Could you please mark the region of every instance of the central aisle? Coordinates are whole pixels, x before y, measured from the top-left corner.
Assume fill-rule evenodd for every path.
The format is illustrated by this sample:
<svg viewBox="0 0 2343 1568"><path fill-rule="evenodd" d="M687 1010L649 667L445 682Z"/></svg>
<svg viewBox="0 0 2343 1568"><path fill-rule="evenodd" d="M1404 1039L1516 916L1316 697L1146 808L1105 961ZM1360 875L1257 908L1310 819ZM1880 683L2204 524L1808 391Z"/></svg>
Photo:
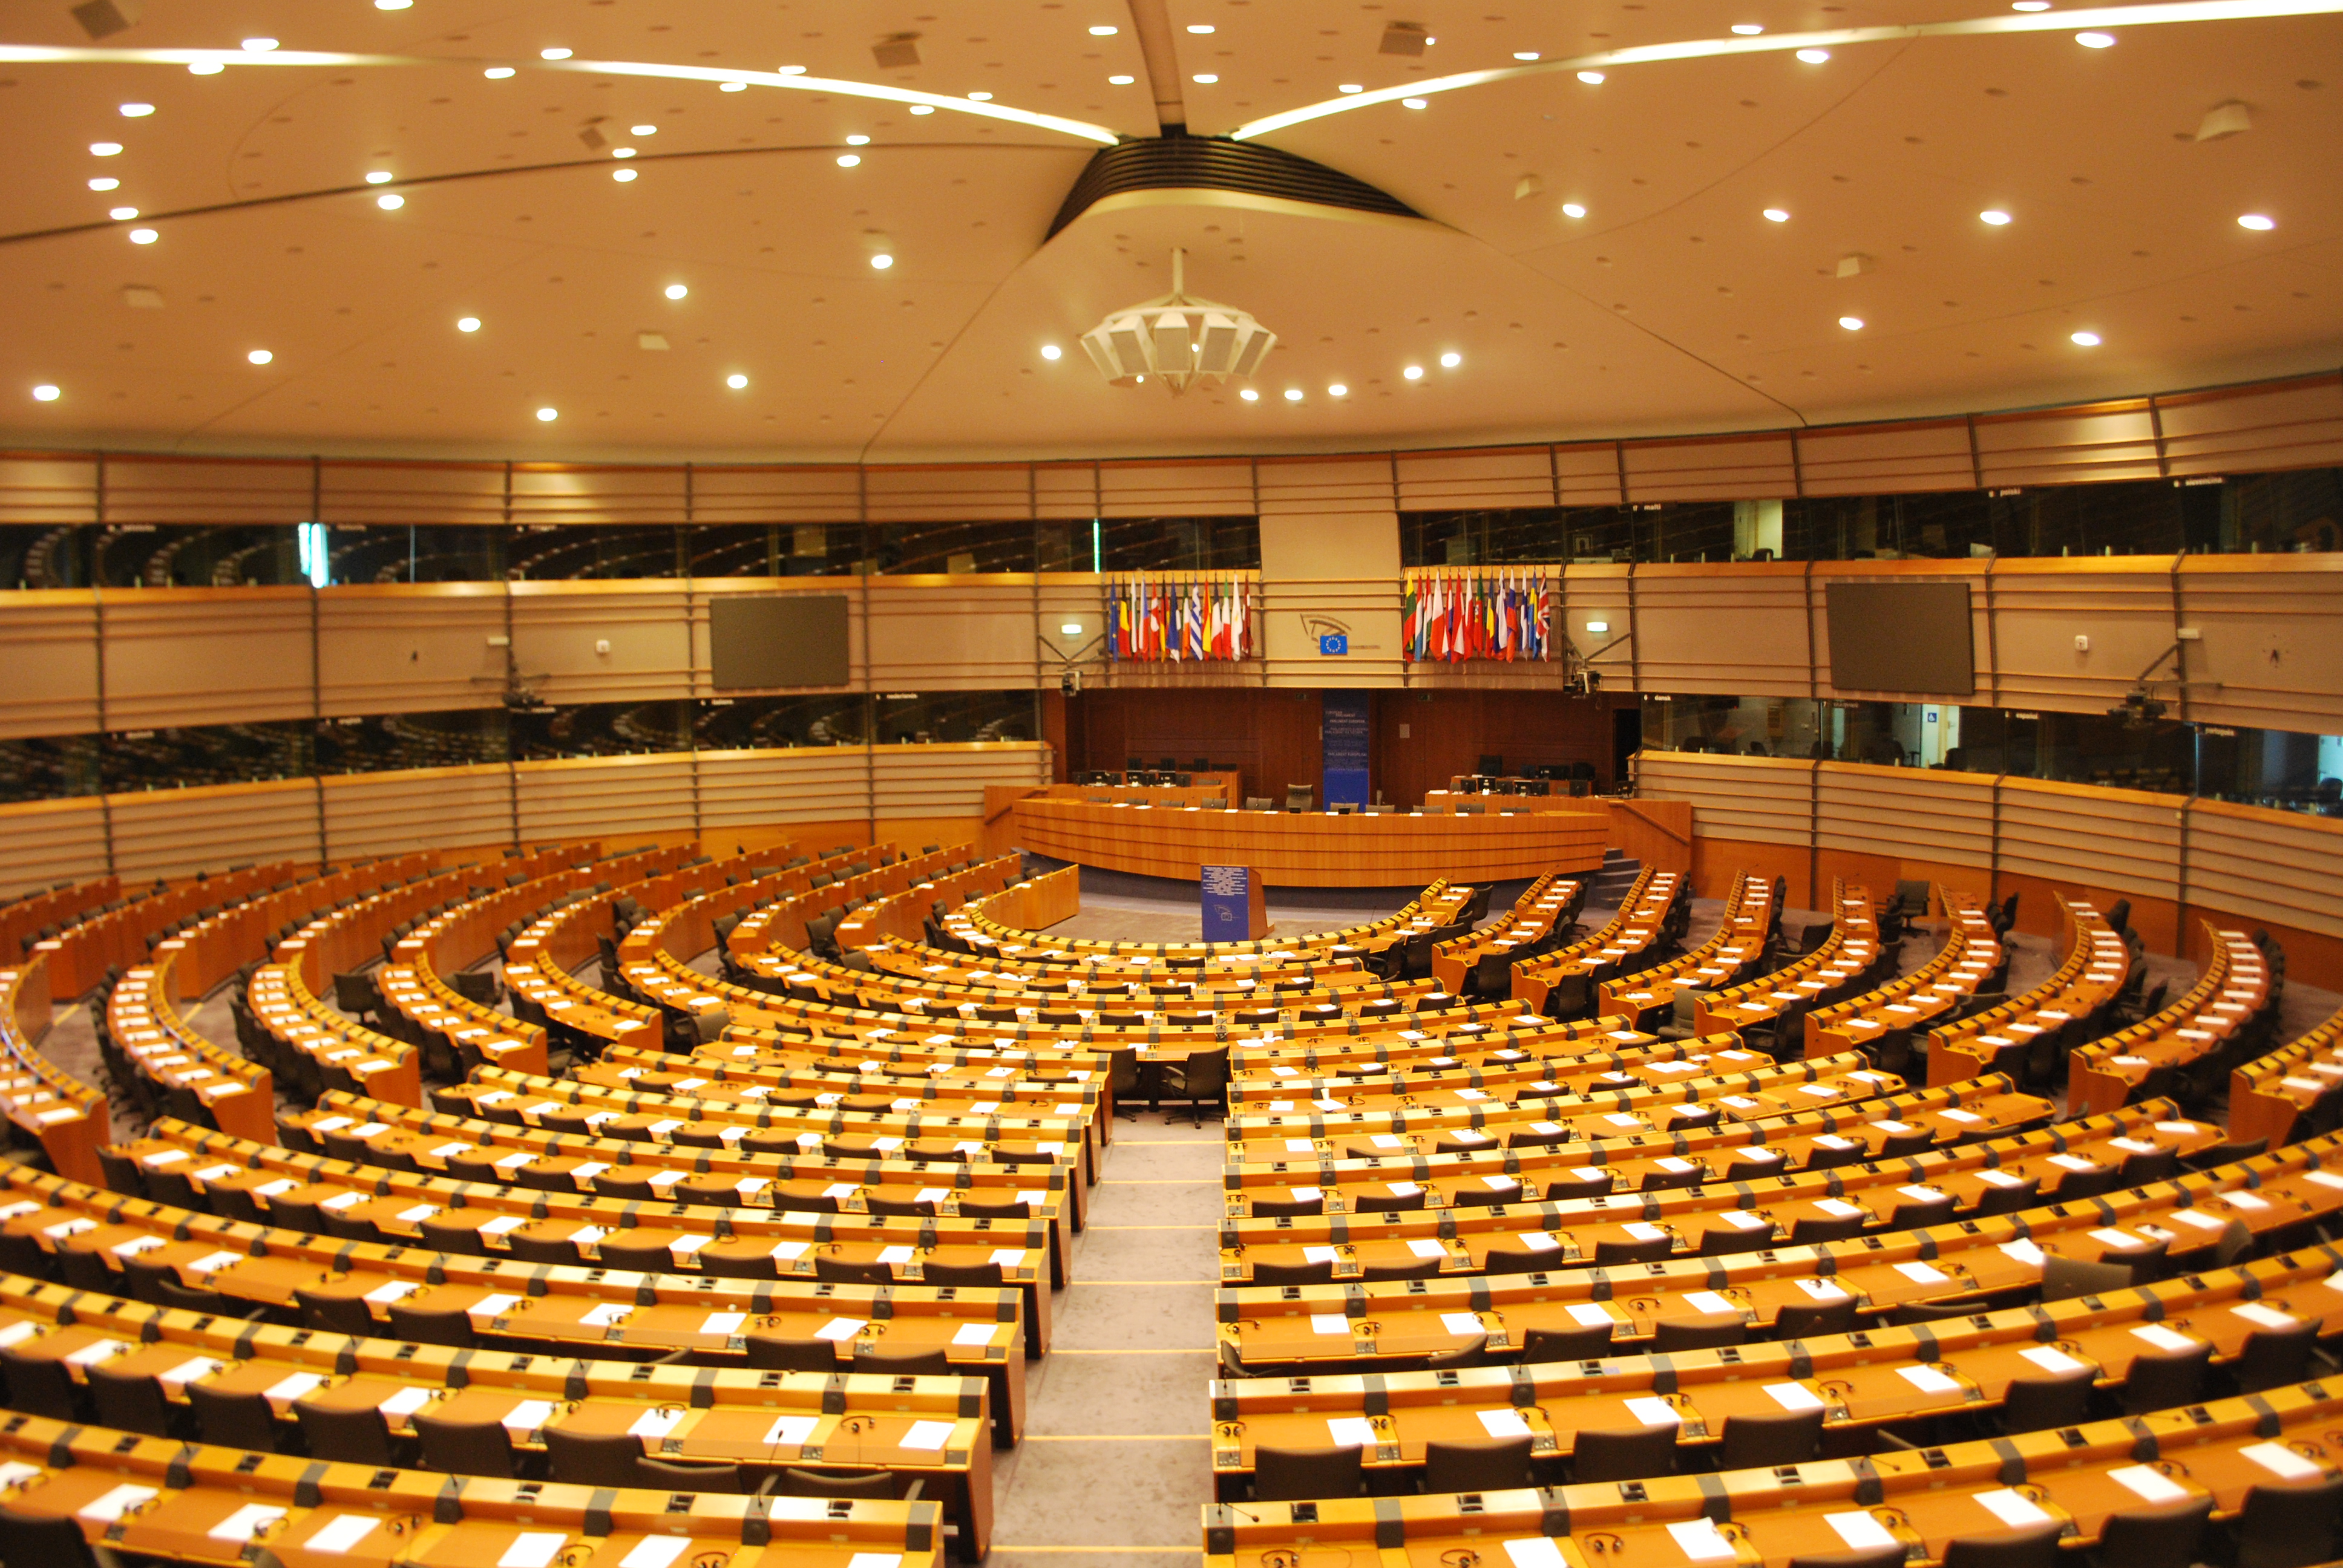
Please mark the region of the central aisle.
<svg viewBox="0 0 2343 1568"><path fill-rule="evenodd" d="M998 1456L993 1568L1151 1568L1202 1559L1201 1508L1212 1500L1208 1385L1216 1365L1212 1324L1223 1131L1217 1121L1189 1127L1183 1109L1175 1126L1165 1115L1141 1111L1137 1121L1118 1121L1085 1229L1072 1250L1070 1289L1056 1295L1051 1352L1028 1372L1029 1422L1026 1439L1015 1452Z"/></svg>

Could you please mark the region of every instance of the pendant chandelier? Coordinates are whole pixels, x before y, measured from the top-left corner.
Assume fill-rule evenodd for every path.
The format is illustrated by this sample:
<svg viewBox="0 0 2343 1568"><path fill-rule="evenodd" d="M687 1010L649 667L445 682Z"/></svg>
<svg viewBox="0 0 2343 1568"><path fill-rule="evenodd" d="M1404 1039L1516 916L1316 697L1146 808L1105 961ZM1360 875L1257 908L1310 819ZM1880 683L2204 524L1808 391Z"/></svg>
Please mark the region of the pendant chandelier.
<svg viewBox="0 0 2343 1568"><path fill-rule="evenodd" d="M1115 312L1081 337L1081 344L1101 374L1114 386L1135 386L1155 379L1177 396L1196 381L1222 384L1230 376L1251 377L1276 341L1276 335L1258 323L1249 313L1215 302L1189 297L1184 290L1184 250L1172 250L1172 291L1168 295Z"/></svg>

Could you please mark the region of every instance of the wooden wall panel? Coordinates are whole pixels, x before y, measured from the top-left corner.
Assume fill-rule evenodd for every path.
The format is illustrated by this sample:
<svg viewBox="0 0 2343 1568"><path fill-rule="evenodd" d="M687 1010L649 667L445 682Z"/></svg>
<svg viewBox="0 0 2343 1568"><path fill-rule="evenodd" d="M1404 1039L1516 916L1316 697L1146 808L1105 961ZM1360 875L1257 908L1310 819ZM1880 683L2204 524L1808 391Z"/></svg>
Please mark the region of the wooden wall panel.
<svg viewBox="0 0 2343 1568"><path fill-rule="evenodd" d="M5 652L7 678L0 686L0 738L91 733L100 727L97 596L85 590L58 589L0 593L0 652Z"/></svg>
<svg viewBox="0 0 2343 1568"><path fill-rule="evenodd" d="M2000 783L2000 867L2051 881L2085 879L2140 897L2175 900L2180 889L2179 804L2176 798L2005 777Z"/></svg>
<svg viewBox="0 0 2343 1568"><path fill-rule="evenodd" d="M501 583L361 585L318 595L319 710L328 718L494 707L501 702L506 678L506 653L491 641L506 634L506 594Z"/></svg>
<svg viewBox="0 0 2343 1568"><path fill-rule="evenodd" d="M694 467L691 476L691 514L694 523L709 526L856 522L861 516L862 475L851 466L809 466L786 467Z"/></svg>
<svg viewBox="0 0 2343 1568"><path fill-rule="evenodd" d="M1398 510L1412 511L1493 508L1532 508L1559 505L1555 467L1550 447L1534 447L1401 456L1396 462Z"/></svg>
<svg viewBox="0 0 2343 1568"><path fill-rule="evenodd" d="M2085 407L1979 416L1973 421L1982 483L1988 487L2157 477L2162 470L2156 436L2156 417L2147 398L2137 398Z"/></svg>
<svg viewBox="0 0 2343 1568"><path fill-rule="evenodd" d="M628 835L692 833L697 829L691 753L576 759L516 764L512 769L522 841L601 839L614 845L631 841Z"/></svg>
<svg viewBox="0 0 2343 1568"><path fill-rule="evenodd" d="M106 648L105 703L106 726L115 730L308 719L312 715L313 628L310 590L298 588L250 588L187 592L105 590L102 604ZM190 719L190 689L200 693L200 721Z"/></svg>
<svg viewBox="0 0 2343 1568"><path fill-rule="evenodd" d="M1807 848L1813 843L1815 763L1791 759L1646 751L1635 759L1639 795L1691 801L1695 836Z"/></svg>
<svg viewBox="0 0 2343 1568"><path fill-rule="evenodd" d="M224 871L233 865L281 860L317 861L321 858L317 790L314 780L305 779L114 795L108 799L116 869L126 886L160 876L176 880L201 870Z"/></svg>
<svg viewBox="0 0 2343 1568"><path fill-rule="evenodd" d="M693 590L681 582L639 579L628 581L522 582L511 584L513 651L520 677L540 700L555 703L643 701L688 696L693 689L694 641L688 603ZM597 644L606 639L608 652L597 652Z"/></svg>
<svg viewBox="0 0 2343 1568"><path fill-rule="evenodd" d="M63 882L86 880L104 874L107 869L106 807L97 796L85 796L68 799L0 805L0 896L13 898ZM13 951L5 955L5 961L13 963L22 956Z"/></svg>
<svg viewBox="0 0 2343 1568"><path fill-rule="evenodd" d="M1030 742L940 747L879 746L872 749L871 816L878 820L981 819L987 785L1038 786L1047 783L1051 762L1046 749Z"/></svg>
<svg viewBox="0 0 2343 1568"><path fill-rule="evenodd" d="M2343 938L2343 829L2333 819L2198 799L2187 805L2186 898L2190 906L2222 911L2251 920L2276 921L2332 938Z"/></svg>
<svg viewBox="0 0 2343 1568"><path fill-rule="evenodd" d="M869 654L872 667L884 671L891 689L913 692L1031 689L1041 683L1044 656L1037 638L1037 582L1030 574L990 574L948 578L912 576L868 578Z"/></svg>
<svg viewBox="0 0 2343 1568"><path fill-rule="evenodd" d="M1612 709L1637 700L1630 697L1600 696L1591 699L1554 691L1483 690L1377 692L1373 708L1373 782L1387 800L1406 808L1420 805L1427 789L1447 789L1453 776L1474 771L1482 755L1501 756L1507 772L1518 773L1534 767L1587 762L1595 768L1597 788L1608 789L1612 782Z"/></svg>
<svg viewBox="0 0 2343 1568"><path fill-rule="evenodd" d="M2213 556L2187 558L2180 563L2178 621L2202 633L2181 650L2191 686L2172 707L2175 714L2206 722L2331 734L2343 733L2343 555L2305 554L2283 556ZM2172 689L2159 686L2158 694L2169 698Z"/></svg>
<svg viewBox="0 0 2343 1568"><path fill-rule="evenodd" d="M2176 629L2169 558L2107 558L2089 562L2087 569L2056 560L1997 561L1991 575L1992 641L1978 648L1994 678L1980 681L1980 691L1996 693L2000 707L2099 711L2120 700L2146 669L2173 646ZM2089 638L2087 651L2076 647L2077 635Z"/></svg>
<svg viewBox="0 0 2343 1568"><path fill-rule="evenodd" d="M108 455L105 460L103 521L114 526L288 526L316 518L313 485L322 470L307 459L185 457L151 455Z"/></svg>
<svg viewBox="0 0 2343 1568"><path fill-rule="evenodd" d="M1638 566L1632 579L1631 658L1637 685L1644 690L1804 698L1814 694L1804 562L1749 563L1725 578L1693 566ZM1576 608L1576 582L1572 582L1572 606ZM1624 629L1614 620L1611 636Z"/></svg>
<svg viewBox="0 0 2343 1568"><path fill-rule="evenodd" d="M0 457L0 525L35 526L92 523L97 519L98 463L93 457L59 455L47 457Z"/></svg>
<svg viewBox="0 0 2343 1568"><path fill-rule="evenodd" d="M1801 494L1813 497L1960 490L1977 487L1966 420L1949 419L1874 426L1845 426L1800 432L1796 440Z"/></svg>
<svg viewBox="0 0 2343 1568"><path fill-rule="evenodd" d="M318 476L318 509L315 518L334 526L432 527L452 525L489 526L507 520L505 463L445 463L352 461L324 465Z"/></svg>
<svg viewBox="0 0 2343 1568"><path fill-rule="evenodd" d="M700 819L704 832L759 824L868 820L871 761L869 751L859 746L781 750L699 752Z"/></svg>
<svg viewBox="0 0 2343 1568"><path fill-rule="evenodd" d="M1033 516L1034 499L1031 471L1019 466L876 467L868 471L864 492L865 520L875 523L1027 520Z"/></svg>
<svg viewBox="0 0 2343 1568"><path fill-rule="evenodd" d="M552 525L621 525L668 528L690 520L686 497L690 484L689 469L674 466L594 467L541 464L514 464L510 476L509 515L514 523Z"/></svg>
<svg viewBox="0 0 2343 1568"><path fill-rule="evenodd" d="M1252 463L1243 459L1198 460L1178 466L1136 462L1102 463L1096 466L1097 503L1093 515L1103 518L1253 516L1256 510Z"/></svg>
<svg viewBox="0 0 2343 1568"><path fill-rule="evenodd" d="M1166 757L1184 767L1197 759L1231 764L1242 775L1243 794L1283 799L1288 785L1307 784L1322 800L1322 706L1318 692L1252 689L1218 690L1087 691L1068 703L1070 738L1080 729L1082 750L1069 761L1070 769L1121 769L1131 756L1149 768Z"/></svg>
<svg viewBox="0 0 2343 1568"><path fill-rule="evenodd" d="M1260 462L1255 472L1260 515L1265 518L1322 515L1348 516L1396 510L1398 498L1393 458L1380 456L1352 458L1289 458Z"/></svg>
<svg viewBox="0 0 2343 1568"><path fill-rule="evenodd" d="M473 766L328 777L317 781L326 823L327 853L334 860L393 854L410 849L505 846L515 842L510 772L503 766Z"/></svg>
<svg viewBox="0 0 2343 1568"><path fill-rule="evenodd" d="M2343 375L2329 374L2285 382L2163 396L2156 400L2167 470L2174 475L2216 474L2282 468L2343 465Z"/></svg>
<svg viewBox="0 0 2343 1568"><path fill-rule="evenodd" d="M1680 440L1641 440L1624 444L1626 498L1632 502L1781 498L1798 495L1796 463L1790 436L1783 432Z"/></svg>
<svg viewBox="0 0 2343 1568"><path fill-rule="evenodd" d="M1986 775L1906 769L1826 762L1817 768L1816 844L1824 849L1899 860L1916 855L1937 864L1991 870L1995 851L1994 779ZM1981 890L1986 877L1976 879Z"/></svg>

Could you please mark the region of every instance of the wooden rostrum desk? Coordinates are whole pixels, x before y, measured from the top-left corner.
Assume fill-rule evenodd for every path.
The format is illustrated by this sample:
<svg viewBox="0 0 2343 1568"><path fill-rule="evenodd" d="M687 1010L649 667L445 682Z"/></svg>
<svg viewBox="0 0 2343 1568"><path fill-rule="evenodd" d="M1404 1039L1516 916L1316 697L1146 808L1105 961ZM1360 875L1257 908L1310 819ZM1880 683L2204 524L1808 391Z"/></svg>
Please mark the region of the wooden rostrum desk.
<svg viewBox="0 0 2343 1568"><path fill-rule="evenodd" d="M1755 1336L1768 1332L1783 1307L1825 1306L1850 1299L1866 1318L1914 1302L2021 1298L2039 1287L2049 1253L2096 1262L2171 1256L2183 1272L2213 1266L2235 1223L2272 1251L2309 1242L2318 1224L2343 1210L2343 1177L2317 1167L2343 1145L2333 1138L2196 1174L2073 1202L1815 1245L1777 1245L1755 1252L1591 1267L1556 1263L1544 1272L1302 1286L1222 1288L1216 1300L1222 1343L1249 1369L1372 1370L1372 1359L1449 1353L1484 1339L1493 1349L1519 1344L1530 1328L1572 1332L1610 1322L1614 1338L1646 1342L1660 1320L1738 1317Z"/></svg>
<svg viewBox="0 0 2343 1568"><path fill-rule="evenodd" d="M748 1337L764 1332L797 1342L828 1341L840 1352L838 1372L850 1372L857 1350L942 1352L955 1368L987 1380L996 1446L1011 1446L1023 1429L1025 1360L1019 1291L752 1281L511 1262L296 1233L168 1207L16 1168L0 1169L0 1205L7 1230L54 1253L68 1247L116 1270L133 1256L174 1269L186 1286L279 1309L294 1308L300 1291L323 1310L375 1326L387 1324L392 1302L464 1312L474 1333L491 1345L539 1354L595 1349L601 1355L650 1359L680 1350L746 1358Z"/></svg>
<svg viewBox="0 0 2343 1568"><path fill-rule="evenodd" d="M92 1544L175 1562L276 1568L934 1568L941 1550L938 1503L782 1498L556 1485L340 1463L127 1433L32 1416L15 1416L0 1425L0 1506L35 1519L72 1521Z"/></svg>
<svg viewBox="0 0 2343 1568"><path fill-rule="evenodd" d="M2016 1525L2071 1526L2085 1542L2097 1538L2112 1514L2151 1511L2159 1499L2212 1499L2216 1521L2235 1517L2251 1489L2317 1487L2335 1479L2342 1457L2333 1430L2343 1393L2312 1382L2190 1407L2017 1436L1765 1469L1484 1493L1206 1505L1202 1522L1206 1568L1355 1568L1365 1562L1420 1568L1595 1568L1607 1564L1785 1563L1829 1561L1860 1546L1885 1546L1938 1561L1955 1538L2006 1536Z"/></svg>
<svg viewBox="0 0 2343 1568"><path fill-rule="evenodd" d="M2285 1141L2306 1117L2311 1131L2328 1131L2318 1121L2343 1115L2343 1011L2338 1011L2288 1046L2232 1070L2229 1096L2231 1136L2243 1141L2264 1136L2273 1143Z"/></svg>
<svg viewBox="0 0 2343 1568"><path fill-rule="evenodd" d="M410 1435L417 1412L522 1420L512 1439L521 1453L543 1452L545 1430L635 1436L649 1458L741 1465L744 1492L753 1493L766 1472L798 1463L872 1468L920 1477L960 1531L957 1556L979 1561L991 1536L991 1448L985 1382L980 1378L762 1371L524 1355L486 1355L452 1346L321 1332L105 1298L51 1282L0 1273L0 1341L19 1359L59 1363L74 1382L87 1386L89 1366L102 1362L110 1374L156 1377L167 1409L193 1416L190 1384L221 1394L260 1394L280 1431L297 1432L297 1405L327 1410L377 1407L394 1438Z"/></svg>
<svg viewBox="0 0 2343 1568"><path fill-rule="evenodd" d="M1463 883L1533 879L1548 871L1582 872L1598 869L1604 859L1608 819L1584 812L1476 817L1255 812L1096 804L1041 799L1019 801L1013 809L1015 840L1021 849L1053 859L1136 874L1193 881L1203 864L1250 866L1272 887L1393 887L1415 882L1427 865Z"/></svg>
<svg viewBox="0 0 2343 1568"><path fill-rule="evenodd" d="M1050 1347L1051 1251L1046 1222L820 1212L750 1203L769 1196L773 1183L762 1177L691 1181L669 1186L670 1202L645 1201L423 1176L305 1154L166 1121L126 1149L147 1169L186 1176L210 1206L227 1212L227 1193L242 1195L238 1209L287 1229L301 1228L272 1218L280 1197L330 1213L329 1231L348 1237L522 1261L515 1241L541 1243L579 1266L612 1266L603 1244L665 1245L662 1272L723 1272L731 1278L812 1281L822 1259L884 1271L892 1284L920 1284L929 1265L996 1266L1000 1286L1021 1292L1030 1355L1038 1360Z"/></svg>
<svg viewBox="0 0 2343 1568"><path fill-rule="evenodd" d="M286 1145L313 1151L321 1142L347 1150L357 1164L411 1161L423 1177L453 1177L455 1159L486 1160L504 1181L540 1193L594 1195L614 1202L639 1202L632 1194L647 1186L655 1199L637 1213L656 1213L685 1193L724 1189L735 1194L729 1207L754 1202L760 1209L820 1215L870 1216L873 1198L900 1205L933 1205L938 1218L989 1218L961 1207L962 1202L1014 1206L1016 1215L993 1221L1006 1236L1024 1236L1026 1224L1039 1225L1052 1282L1065 1282L1067 1168L936 1165L727 1149L650 1145L578 1137L524 1126L452 1117L341 1097L330 1097L317 1110L289 1114L281 1125Z"/></svg>

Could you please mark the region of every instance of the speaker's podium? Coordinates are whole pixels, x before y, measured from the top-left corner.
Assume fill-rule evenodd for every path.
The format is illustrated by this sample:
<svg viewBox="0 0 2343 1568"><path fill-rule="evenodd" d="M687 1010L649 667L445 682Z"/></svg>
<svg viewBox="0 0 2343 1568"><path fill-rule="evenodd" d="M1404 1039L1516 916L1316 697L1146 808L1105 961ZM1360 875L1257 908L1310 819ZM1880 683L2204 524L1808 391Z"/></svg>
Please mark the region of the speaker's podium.
<svg viewBox="0 0 2343 1568"><path fill-rule="evenodd" d="M1258 940L1268 934L1263 882L1256 871L1246 867L1204 865L1199 868L1203 941Z"/></svg>

